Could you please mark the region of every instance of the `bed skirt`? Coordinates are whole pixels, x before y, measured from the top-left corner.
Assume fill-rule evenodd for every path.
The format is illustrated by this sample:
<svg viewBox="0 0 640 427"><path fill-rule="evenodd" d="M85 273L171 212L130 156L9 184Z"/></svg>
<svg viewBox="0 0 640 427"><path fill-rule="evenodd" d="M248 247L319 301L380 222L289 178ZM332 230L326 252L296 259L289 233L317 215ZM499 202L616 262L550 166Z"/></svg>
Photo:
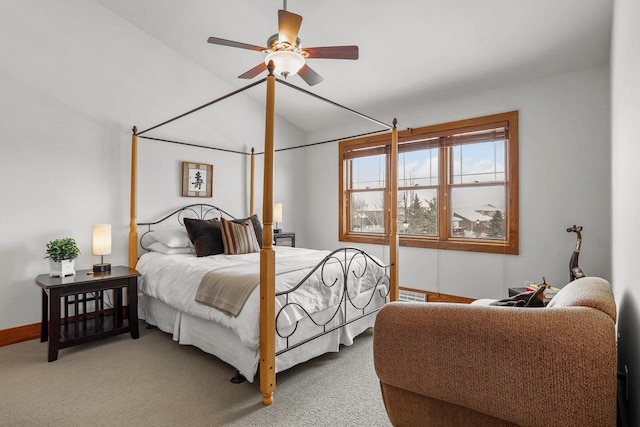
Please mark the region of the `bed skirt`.
<svg viewBox="0 0 640 427"><path fill-rule="evenodd" d="M259 366L259 348L250 348L243 344L238 336L229 328L214 322L183 313L159 300L144 294L139 294L138 308L139 318L167 333L172 334L173 340L183 345L193 345L236 368L249 382L253 382ZM276 372L280 372L328 352L338 352L340 345L351 345L355 337L374 325L377 311L341 328L276 356ZM301 320L296 333L289 342L290 346L317 332L317 327L310 319L306 318ZM355 305L364 304L370 297L370 292L365 292L354 299ZM286 340L276 335L276 353L286 348ZM343 321L344 316L341 312L327 327L327 330ZM313 315L321 317L336 310L334 306ZM351 306L346 318L355 318L358 314ZM373 292L380 292L381 287L386 294L386 288L381 285ZM374 308L380 308L385 301L379 301ZM372 304L380 299L374 298ZM373 307L368 307L368 312Z"/></svg>

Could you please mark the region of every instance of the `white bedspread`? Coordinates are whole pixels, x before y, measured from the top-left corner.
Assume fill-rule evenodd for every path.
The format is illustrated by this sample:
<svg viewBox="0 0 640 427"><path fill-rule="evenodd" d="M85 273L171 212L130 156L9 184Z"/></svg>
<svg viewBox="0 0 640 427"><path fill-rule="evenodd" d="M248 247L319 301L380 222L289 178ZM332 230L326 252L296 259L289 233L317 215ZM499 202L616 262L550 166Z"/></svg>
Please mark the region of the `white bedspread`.
<svg viewBox="0 0 640 427"><path fill-rule="evenodd" d="M136 268L142 275L139 282L140 292L158 299L180 311L196 317L217 322L233 330L247 347L254 349L259 348L259 287L254 290L242 310L237 317L231 317L216 309L194 301L195 295L202 276L206 273L219 268L227 270L232 266L240 270L259 269L259 253L240 255L218 255L200 258L190 254L163 255L152 251L141 256ZM338 303L341 295L342 277L342 262L332 262L323 272L319 270L310 279L310 286L306 285L291 295L289 301L299 303L309 312L318 311ZM274 247L276 254L276 292L289 289L297 284L318 263L330 252L299 248L283 247ZM384 271L369 260L366 270L362 265L364 258L358 255L351 265L349 276L349 293L352 298L358 293L375 287L377 279L383 275ZM278 326L282 327L291 324L302 317L301 310L292 309L278 319ZM276 314L282 305L281 298L276 298ZM323 274L325 283L330 284L337 280L335 286L329 287L322 284ZM365 274L361 277L357 277L364 270Z"/></svg>

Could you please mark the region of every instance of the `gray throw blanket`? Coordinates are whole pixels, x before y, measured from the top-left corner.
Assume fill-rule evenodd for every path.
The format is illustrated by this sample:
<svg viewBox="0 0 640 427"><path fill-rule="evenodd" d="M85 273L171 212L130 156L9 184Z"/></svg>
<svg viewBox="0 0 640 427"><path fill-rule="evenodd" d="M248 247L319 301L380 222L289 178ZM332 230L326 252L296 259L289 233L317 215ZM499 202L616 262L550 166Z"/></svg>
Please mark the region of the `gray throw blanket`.
<svg viewBox="0 0 640 427"><path fill-rule="evenodd" d="M253 291L259 284L259 265L248 265L243 267L241 271L236 268L225 268L212 271L205 274L200 282L195 299L196 301L218 309L234 317L239 314L248 298Z"/></svg>
<svg viewBox="0 0 640 427"><path fill-rule="evenodd" d="M254 289L259 285L260 277L260 263L246 263L246 264L230 266L216 269L205 274L202 278L196 293L195 301L218 309L231 316L236 317L240 312ZM324 254L318 253L312 253L306 255L276 259L276 276L314 267L324 258ZM328 264L334 264L336 260L329 260Z"/></svg>

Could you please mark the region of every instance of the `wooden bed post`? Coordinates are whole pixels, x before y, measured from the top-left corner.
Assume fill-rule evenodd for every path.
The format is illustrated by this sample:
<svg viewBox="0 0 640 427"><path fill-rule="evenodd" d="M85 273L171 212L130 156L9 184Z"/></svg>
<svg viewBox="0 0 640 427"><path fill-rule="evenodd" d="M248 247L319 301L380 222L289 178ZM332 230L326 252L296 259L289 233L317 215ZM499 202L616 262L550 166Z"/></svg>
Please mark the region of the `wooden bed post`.
<svg viewBox="0 0 640 427"><path fill-rule="evenodd" d="M255 215L254 198L254 194L255 172L255 150L252 146L251 150L250 163L250 197L249 212L249 216Z"/></svg>
<svg viewBox="0 0 640 427"><path fill-rule="evenodd" d="M398 156L398 146L397 119L393 118L393 123L390 161L390 175L389 179L390 185L390 199L389 203L390 213L389 235L390 257L390 301L398 301L398 289L399 267L398 263L399 241L397 222L398 188L397 174Z"/></svg>
<svg viewBox="0 0 640 427"><path fill-rule="evenodd" d="M260 361L259 365L260 373L260 388L263 395L262 402L265 406L273 403L273 394L275 390L275 253L272 246L273 238L273 177L274 143L275 86L274 64L271 60L268 65L269 75L267 79L264 161L263 204L263 247L260 254Z"/></svg>
<svg viewBox="0 0 640 427"><path fill-rule="evenodd" d="M136 221L137 217L136 210L136 206L137 194L136 190L137 178L137 129L135 125L132 129L131 164L131 182L130 205L130 220L129 243L129 261L128 263L130 268L135 268L138 260L138 235Z"/></svg>

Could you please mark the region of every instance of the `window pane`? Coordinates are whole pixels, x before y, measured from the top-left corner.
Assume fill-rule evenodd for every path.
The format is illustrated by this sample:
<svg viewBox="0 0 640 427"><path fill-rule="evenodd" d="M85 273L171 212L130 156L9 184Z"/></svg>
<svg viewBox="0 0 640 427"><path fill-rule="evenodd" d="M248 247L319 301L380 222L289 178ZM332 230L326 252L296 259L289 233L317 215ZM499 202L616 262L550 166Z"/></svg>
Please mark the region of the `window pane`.
<svg viewBox="0 0 640 427"><path fill-rule="evenodd" d="M421 189L419 190L404 190L398 192L398 232L401 234L431 236L437 236L438 224L437 189Z"/></svg>
<svg viewBox="0 0 640 427"><path fill-rule="evenodd" d="M451 188L451 204L453 214L452 218L450 236L474 239L486 239L505 240L505 220L506 214L505 209L506 203L505 186L486 186Z"/></svg>
<svg viewBox="0 0 640 427"><path fill-rule="evenodd" d="M505 140L486 142L459 145L452 148L453 164L453 173L451 182L455 184L481 182L499 182L505 180Z"/></svg>
<svg viewBox="0 0 640 427"><path fill-rule="evenodd" d="M437 148L433 148L406 152L398 155L398 186L402 187L438 185L438 169L439 165Z"/></svg>
<svg viewBox="0 0 640 427"><path fill-rule="evenodd" d="M384 233L384 191L354 191L350 193L350 232L380 233Z"/></svg>
<svg viewBox="0 0 640 427"><path fill-rule="evenodd" d="M385 187L385 154L372 156L353 159L348 162L351 174L351 185L347 188L356 189L383 188Z"/></svg>

